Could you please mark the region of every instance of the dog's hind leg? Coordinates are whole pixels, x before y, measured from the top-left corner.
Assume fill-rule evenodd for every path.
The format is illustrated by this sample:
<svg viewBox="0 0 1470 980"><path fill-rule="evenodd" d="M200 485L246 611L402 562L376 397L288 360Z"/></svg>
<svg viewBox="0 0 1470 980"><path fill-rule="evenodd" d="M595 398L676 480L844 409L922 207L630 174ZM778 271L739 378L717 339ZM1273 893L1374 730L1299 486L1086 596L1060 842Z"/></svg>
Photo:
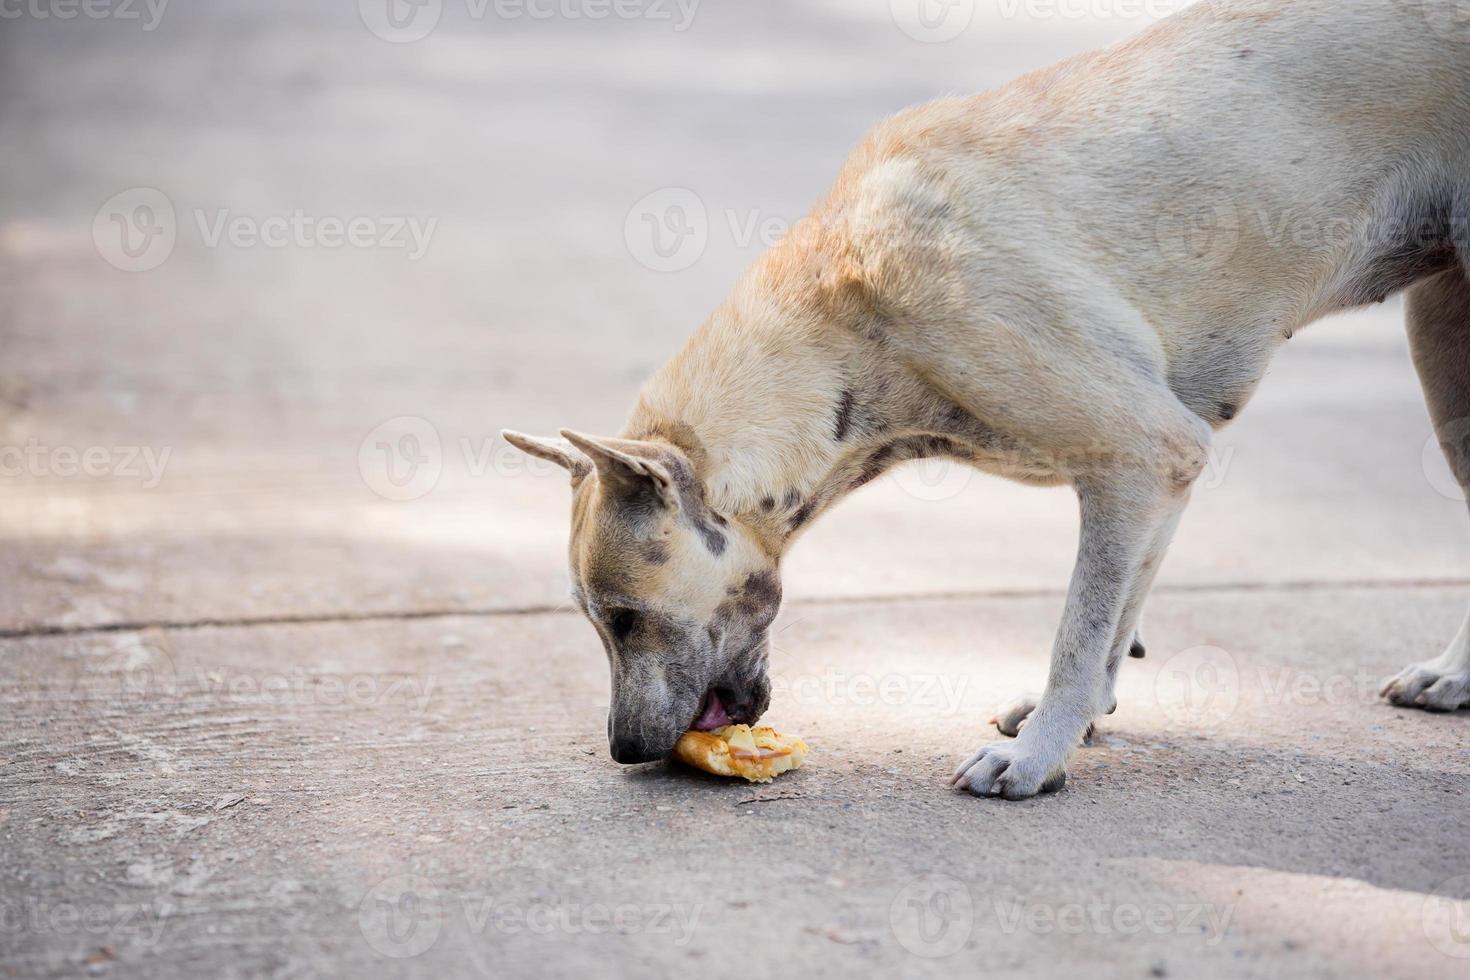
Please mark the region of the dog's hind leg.
<svg viewBox="0 0 1470 980"><path fill-rule="evenodd" d="M1461 487L1470 498L1470 253L1465 253L1465 269L1445 272L1414 287L1408 295L1408 325L1412 355L1423 386L1438 440ZM1396 705L1448 712L1470 705L1470 619L1469 617L1441 656L1407 667L1384 685L1381 694Z"/></svg>

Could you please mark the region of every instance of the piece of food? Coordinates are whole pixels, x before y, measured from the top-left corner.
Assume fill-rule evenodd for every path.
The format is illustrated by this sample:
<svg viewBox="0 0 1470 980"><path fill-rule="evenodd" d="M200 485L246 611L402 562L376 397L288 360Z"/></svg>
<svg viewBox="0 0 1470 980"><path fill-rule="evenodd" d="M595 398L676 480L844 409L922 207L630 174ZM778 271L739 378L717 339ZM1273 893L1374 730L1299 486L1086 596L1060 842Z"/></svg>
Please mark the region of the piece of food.
<svg viewBox="0 0 1470 980"><path fill-rule="evenodd" d="M768 782L781 773L798 768L803 764L808 748L800 738L782 736L770 727L763 726L754 728L743 724L732 724L709 731L692 730L685 733L675 745L675 755L686 764L716 775L741 777L752 782Z"/></svg>

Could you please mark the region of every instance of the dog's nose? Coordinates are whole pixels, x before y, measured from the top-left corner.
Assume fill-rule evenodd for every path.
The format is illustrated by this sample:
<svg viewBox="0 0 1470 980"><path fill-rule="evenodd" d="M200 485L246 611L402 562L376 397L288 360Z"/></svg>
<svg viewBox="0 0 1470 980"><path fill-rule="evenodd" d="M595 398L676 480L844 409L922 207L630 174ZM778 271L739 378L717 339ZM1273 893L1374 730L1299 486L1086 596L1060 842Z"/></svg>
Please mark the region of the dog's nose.
<svg viewBox="0 0 1470 980"><path fill-rule="evenodd" d="M626 765L643 763L655 761L663 757L664 753L653 750L647 745L631 740L614 739L610 743L610 752L615 762Z"/></svg>

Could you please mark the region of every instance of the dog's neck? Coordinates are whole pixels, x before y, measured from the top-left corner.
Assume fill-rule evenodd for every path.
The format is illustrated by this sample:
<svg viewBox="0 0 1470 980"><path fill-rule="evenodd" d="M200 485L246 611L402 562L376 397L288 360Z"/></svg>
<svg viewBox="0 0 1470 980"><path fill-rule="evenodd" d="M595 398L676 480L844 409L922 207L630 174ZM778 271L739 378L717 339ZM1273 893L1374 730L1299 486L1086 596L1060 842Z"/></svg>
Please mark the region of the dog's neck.
<svg viewBox="0 0 1470 980"><path fill-rule="evenodd" d="M777 555L825 509L896 462L945 451L934 442L929 403L915 411L914 382L881 359L861 328L830 311L785 295L759 265L674 357L647 382L625 431L626 438L664 440L686 453L704 484L710 507L748 527L772 555Z"/></svg>

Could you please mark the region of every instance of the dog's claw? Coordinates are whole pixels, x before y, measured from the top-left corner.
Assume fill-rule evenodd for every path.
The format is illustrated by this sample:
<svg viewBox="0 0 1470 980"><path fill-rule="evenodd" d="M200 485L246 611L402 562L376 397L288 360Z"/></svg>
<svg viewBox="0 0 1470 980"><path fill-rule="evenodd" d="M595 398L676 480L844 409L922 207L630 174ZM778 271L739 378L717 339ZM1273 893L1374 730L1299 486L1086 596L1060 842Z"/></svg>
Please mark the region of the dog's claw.
<svg viewBox="0 0 1470 980"><path fill-rule="evenodd" d="M1438 712L1454 711L1470 705L1470 672L1445 669L1437 660L1425 663L1412 665L1384 683L1379 694L1392 704L1402 707L1415 707Z"/></svg>
<svg viewBox="0 0 1470 980"><path fill-rule="evenodd" d="M988 723L995 725L1002 734L1015 738L1024 726L1027 719L1036 707L1040 699L1038 695L1027 694L1019 697L999 707Z"/></svg>
<svg viewBox="0 0 1470 980"><path fill-rule="evenodd" d="M978 796L999 796L1008 800L1018 800L1058 790L1065 784L1065 770L1059 765L1052 768L1017 743L986 746L975 753L958 768L950 784Z"/></svg>

